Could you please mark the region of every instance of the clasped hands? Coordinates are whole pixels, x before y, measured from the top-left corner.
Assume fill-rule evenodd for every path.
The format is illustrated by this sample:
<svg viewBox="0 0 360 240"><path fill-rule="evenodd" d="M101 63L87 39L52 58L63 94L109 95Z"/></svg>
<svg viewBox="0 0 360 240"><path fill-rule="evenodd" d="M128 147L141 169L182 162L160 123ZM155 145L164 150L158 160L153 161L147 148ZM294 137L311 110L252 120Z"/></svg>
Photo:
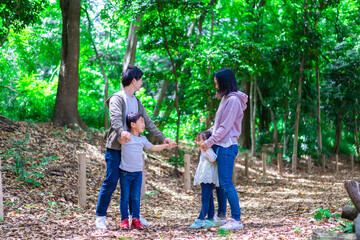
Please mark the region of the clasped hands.
<svg viewBox="0 0 360 240"><path fill-rule="evenodd" d="M194 143L196 143L199 149L204 150L202 151L206 151L210 148L205 144L205 141L201 141L195 140Z"/></svg>
<svg viewBox="0 0 360 240"><path fill-rule="evenodd" d="M125 142L127 142L131 141L131 136L130 132L126 131L122 131L120 135L119 142L121 144ZM169 138L165 138L163 142L163 144L167 144L170 145L166 148L173 148L177 146L177 143L170 139Z"/></svg>

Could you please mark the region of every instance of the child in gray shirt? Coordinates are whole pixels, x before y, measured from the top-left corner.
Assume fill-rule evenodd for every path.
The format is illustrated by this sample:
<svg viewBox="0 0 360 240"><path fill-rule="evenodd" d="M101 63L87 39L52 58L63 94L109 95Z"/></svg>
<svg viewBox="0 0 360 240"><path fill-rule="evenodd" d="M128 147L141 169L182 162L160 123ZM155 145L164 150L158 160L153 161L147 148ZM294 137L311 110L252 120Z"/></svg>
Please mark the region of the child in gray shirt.
<svg viewBox="0 0 360 240"><path fill-rule="evenodd" d="M144 132L145 126L144 118L140 113L130 112L126 118L126 123L131 135L131 141L127 142L123 141L119 143L122 144L120 168L120 178L121 196L120 200L121 222L120 229L129 229L129 204L131 204L132 214L133 215L132 219L131 228L142 229L143 227L139 220L140 212L140 199L142 179L142 173L144 161L143 158L143 152L144 148L153 151L159 151L170 148L170 144L152 145L145 136L140 134Z"/></svg>

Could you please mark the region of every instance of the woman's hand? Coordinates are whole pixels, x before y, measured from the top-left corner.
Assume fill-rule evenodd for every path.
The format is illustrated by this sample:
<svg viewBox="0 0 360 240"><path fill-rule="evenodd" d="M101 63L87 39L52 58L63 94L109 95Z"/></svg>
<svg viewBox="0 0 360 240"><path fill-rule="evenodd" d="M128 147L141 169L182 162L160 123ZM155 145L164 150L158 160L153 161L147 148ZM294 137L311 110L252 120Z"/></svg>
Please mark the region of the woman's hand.
<svg viewBox="0 0 360 240"><path fill-rule="evenodd" d="M199 148L200 149L204 151L206 151L210 148L205 144L205 141L195 141L197 145Z"/></svg>

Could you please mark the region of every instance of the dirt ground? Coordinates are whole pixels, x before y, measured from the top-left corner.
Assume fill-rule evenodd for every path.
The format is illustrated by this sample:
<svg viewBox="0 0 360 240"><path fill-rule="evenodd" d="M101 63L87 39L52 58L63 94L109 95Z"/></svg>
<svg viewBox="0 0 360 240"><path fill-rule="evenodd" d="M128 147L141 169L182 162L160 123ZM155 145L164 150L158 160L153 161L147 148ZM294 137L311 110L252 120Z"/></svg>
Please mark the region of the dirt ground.
<svg viewBox="0 0 360 240"><path fill-rule="evenodd" d="M103 231L95 230L94 223L97 198L105 176L104 147L103 132L75 132L65 128L54 127L48 123L39 123L17 122L18 126L14 132L7 132L0 130L0 144L2 164L2 178L4 205L4 220L0 221L0 238L5 239L309 239L314 229L336 230L343 220L336 218L315 220L313 211L319 208L323 209L328 208L334 215L341 212L342 207L350 202L343 183L348 180L359 180L359 171L358 167L354 172L350 170L349 159L345 157L340 158L339 174L334 174L334 159L328 159L327 173L322 175L320 167L314 167L311 175L306 174L307 168L304 160L300 162L299 173L295 175L290 174L290 164L284 163L284 172L282 176L278 175L276 162L267 165L267 177L263 178L260 156L251 158L250 163L250 178L244 178L244 160L240 152L236 164L236 186L239 196L244 229L230 232L221 231L217 228L194 230L188 228L197 216L201 207L199 186L193 186L191 191L185 191L183 177L173 177L173 167L167 162L173 153L169 149L159 153L147 152L146 167L146 194L141 203L141 214L152 224L141 231L135 230L123 231L119 229L120 224L119 199L119 186L114 194L108 212L109 230ZM81 151L87 154L87 207L83 210L78 204L77 190L78 174L78 155ZM35 179L39 186L19 180L14 168L16 159L23 162L24 171L28 173L27 179ZM191 175L194 176L197 164L197 151L192 145L182 146L183 150L191 155ZM30 159L36 164L29 165ZM228 216L232 215L228 206ZM47 161L45 167L40 164ZM185 169L179 168L180 173Z"/></svg>

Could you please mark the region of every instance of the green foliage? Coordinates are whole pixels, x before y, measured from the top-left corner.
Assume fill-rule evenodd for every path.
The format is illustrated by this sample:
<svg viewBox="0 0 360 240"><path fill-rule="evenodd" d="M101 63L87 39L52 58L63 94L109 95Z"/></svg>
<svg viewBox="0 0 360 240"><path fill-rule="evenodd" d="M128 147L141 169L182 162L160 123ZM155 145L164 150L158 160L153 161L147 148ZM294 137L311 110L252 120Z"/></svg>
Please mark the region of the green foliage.
<svg viewBox="0 0 360 240"><path fill-rule="evenodd" d="M164 21L169 50L177 70L179 85L180 134L179 139L193 140L197 133L209 127L201 119L208 118L211 126L220 100L214 98L216 91L213 82L214 73L220 68L228 67L234 70L242 91L247 91L245 85L256 76L265 107L258 98L256 121L256 150L260 149L262 145L272 143L274 130L270 115L269 108L274 111L278 129L279 143L283 143L286 136L288 140L286 156L291 156L294 140L298 141L298 155L311 155L318 161L316 104L317 100L316 77L317 58L319 58L323 155L333 155L336 125L340 120L343 127L339 152L346 154L355 153L354 134L354 112L360 112L358 90L360 86L359 23L357 1L327 1L323 4L309 1L306 17L303 4L279 1L271 1L257 7L243 0L235 1L216 0L213 6L207 1L160 1L159 7L154 0L133 0L127 1L82 2L82 7L87 9L92 19L92 29L88 28L88 21L83 11L81 17L79 73L80 83L78 105L80 116L89 127L103 128L104 102L104 78L92 45L93 40L101 57L105 73L109 79L109 96L120 89L120 81L130 22L141 13L142 19L138 33L139 38L135 63L145 72L143 89L137 93L151 116L155 108L159 108L159 114L153 118L159 129L172 139L176 139L175 82L172 66L167 52L160 18ZM15 120L48 121L52 119L60 64L61 42L61 13L58 2L38 0L19 1L22 13L13 15L12 28L0 56L0 113ZM299 132L299 139L293 139L294 130L300 64L303 53L306 57L304 67ZM8 0L0 4L0 11L10 17L18 1ZM164 80L169 81L164 100L158 107L157 100ZM0 38L7 30L2 20L0 24ZM182 158L172 160L174 165L181 165Z"/></svg>
<svg viewBox="0 0 360 240"><path fill-rule="evenodd" d="M27 26L39 22L41 16L41 12L47 5L47 0L24 0L20 1L16 0L3 0L0 5L0 13L2 20L0 23L0 44L5 37L8 32L8 29L13 29L17 33L18 33Z"/></svg>
<svg viewBox="0 0 360 240"><path fill-rule="evenodd" d="M18 180L38 186L42 184L38 181L45 176L36 169L46 166L49 162L58 160L56 156L48 156L37 159L34 159L31 155L29 158L26 154L29 149L27 147L27 141L30 139L25 139L25 141L19 140L11 140L13 144L13 148L3 155L4 160L14 160L14 166L4 166L4 169L8 169L14 171L17 176L18 174Z"/></svg>
<svg viewBox="0 0 360 240"><path fill-rule="evenodd" d="M332 214L329 210L329 208L326 208L324 209L319 208L315 210L310 214L312 214L316 213L314 217L315 220L320 220L324 218L333 218Z"/></svg>

